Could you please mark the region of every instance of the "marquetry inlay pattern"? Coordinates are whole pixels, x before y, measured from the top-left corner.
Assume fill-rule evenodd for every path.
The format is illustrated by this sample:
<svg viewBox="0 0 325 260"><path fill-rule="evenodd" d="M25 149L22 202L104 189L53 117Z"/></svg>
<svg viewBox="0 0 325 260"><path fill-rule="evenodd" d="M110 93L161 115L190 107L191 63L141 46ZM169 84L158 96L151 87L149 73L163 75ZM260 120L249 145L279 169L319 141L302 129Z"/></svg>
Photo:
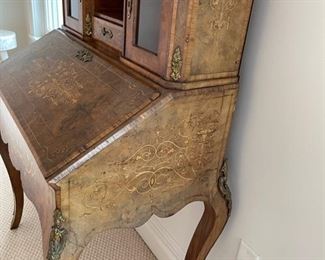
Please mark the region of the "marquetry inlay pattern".
<svg viewBox="0 0 325 260"><path fill-rule="evenodd" d="M14 59L7 62L0 72L0 78L3 82L2 90L14 111L19 109L25 104L29 104L27 109L21 110L19 114L19 121L31 137L30 139L37 152L41 166L46 170L45 175L49 176L66 164L70 160L74 159L78 153L87 149L114 130L117 126L148 105L159 96L159 92L134 79L130 78L127 74L120 70L112 68L111 65L97 57L93 58L92 62L85 63L75 58L75 53L82 48L76 43L66 38L58 32L54 31L38 42L33 44L33 52L21 51L20 63L16 64ZM61 50L56 46L62 46ZM108 108L104 111L102 107Z"/></svg>
<svg viewBox="0 0 325 260"><path fill-rule="evenodd" d="M44 258L55 260L77 260L94 235L112 228L136 227L143 224L153 215L169 217L193 201L204 201L204 212L190 243L185 260L204 260L223 229L230 215L232 203L228 180L227 164L223 162L239 85L239 71L253 0L169 0L157 2L152 0L152 13L142 6L145 1L133 0L82 0L74 11L80 13L71 17L70 0L63 0L64 22L62 29L54 30L0 64L0 149L12 184L16 206L11 228L17 228L22 217L24 193L32 201L37 210L41 224Z"/></svg>
<svg viewBox="0 0 325 260"><path fill-rule="evenodd" d="M217 36L217 31L219 30L229 30L230 25L231 21L231 12L238 4L239 0L210 0L210 5L211 9L213 9L216 15L216 17L214 17L210 20L209 25L210 25L212 30L216 31L213 35Z"/></svg>
<svg viewBox="0 0 325 260"><path fill-rule="evenodd" d="M103 150L91 160L85 163L68 176L57 183L61 187L62 205L62 214L69 217L68 233L78 233L80 238L77 242L72 235L68 237L71 244L78 244L74 248L75 252L82 250L84 242L93 232L100 232L101 228L113 226L126 227L143 224L152 214L163 215L165 204L168 200L168 214L175 212L192 198L204 194L208 197L209 189L217 188L217 180L219 161L215 159L215 154L222 154L225 133L226 135L228 121L232 113L232 109L228 105L234 102L235 92L231 91L226 95L216 92L204 91L192 96L176 96L146 119L137 125ZM164 203L159 200L162 196L166 198ZM203 106L201 100L206 100ZM136 198L137 204L132 203ZM204 192L203 187L207 187Z"/></svg>
<svg viewBox="0 0 325 260"><path fill-rule="evenodd" d="M75 63L59 60L55 61L47 70L47 78L44 79L42 72L47 65L48 64L45 58L40 58L32 61L34 69L33 72L35 75L29 83L30 91L28 92L30 95L34 95L47 101L55 106L61 106L73 104L76 104L79 100L81 96L81 91L84 87L82 83L79 80L79 75ZM53 75L60 75L60 77L53 77Z"/></svg>

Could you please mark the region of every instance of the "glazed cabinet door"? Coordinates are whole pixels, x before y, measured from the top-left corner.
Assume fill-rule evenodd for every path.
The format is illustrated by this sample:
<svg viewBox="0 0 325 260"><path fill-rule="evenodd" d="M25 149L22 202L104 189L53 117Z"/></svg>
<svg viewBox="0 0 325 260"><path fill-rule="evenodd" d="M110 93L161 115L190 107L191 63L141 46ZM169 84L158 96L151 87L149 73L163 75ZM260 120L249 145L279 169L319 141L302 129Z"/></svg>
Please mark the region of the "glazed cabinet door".
<svg viewBox="0 0 325 260"><path fill-rule="evenodd" d="M126 0L126 32L125 53L125 57L135 63L159 75L164 76L166 71L168 55L168 46L172 21L173 5L174 0Z"/></svg>
<svg viewBox="0 0 325 260"><path fill-rule="evenodd" d="M82 0L64 0L64 24L71 29L76 32L80 34L82 34L83 30L83 23Z"/></svg>

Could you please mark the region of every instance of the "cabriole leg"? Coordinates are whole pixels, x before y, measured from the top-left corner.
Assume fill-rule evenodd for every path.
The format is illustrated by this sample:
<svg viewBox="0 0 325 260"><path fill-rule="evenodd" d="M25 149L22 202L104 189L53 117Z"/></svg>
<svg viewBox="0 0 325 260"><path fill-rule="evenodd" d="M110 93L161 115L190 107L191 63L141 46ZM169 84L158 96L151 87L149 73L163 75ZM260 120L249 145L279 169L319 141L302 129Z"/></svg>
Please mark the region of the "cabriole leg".
<svg viewBox="0 0 325 260"><path fill-rule="evenodd" d="M227 165L226 160L220 171L220 176L218 182L218 192L208 201L204 202L205 209L202 217L197 227L189 246L185 260L204 260L220 235L223 230L231 211L231 195L230 190L227 184Z"/></svg>
<svg viewBox="0 0 325 260"><path fill-rule="evenodd" d="M11 229L15 229L19 226L21 219L23 210L24 202L24 197L22 185L21 181L20 172L15 169L11 162L9 154L8 145L3 142L0 135L0 153L5 165L8 172L12 187L12 188L14 195L14 200L15 200L13 217L11 225Z"/></svg>

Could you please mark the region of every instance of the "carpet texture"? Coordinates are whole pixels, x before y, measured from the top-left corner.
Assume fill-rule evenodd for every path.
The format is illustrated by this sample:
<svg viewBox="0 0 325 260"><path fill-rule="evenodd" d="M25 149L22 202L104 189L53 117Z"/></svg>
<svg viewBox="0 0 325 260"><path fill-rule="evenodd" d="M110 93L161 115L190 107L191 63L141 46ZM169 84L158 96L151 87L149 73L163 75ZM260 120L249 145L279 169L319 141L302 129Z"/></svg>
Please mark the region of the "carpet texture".
<svg viewBox="0 0 325 260"><path fill-rule="evenodd" d="M0 260L42 260L41 232L40 225L36 210L30 201L25 196L25 203L23 217L20 226L17 230L10 230L10 225L13 209L13 196L9 178L2 160L0 156ZM155 260L155 257L139 235L134 229L117 229L105 232L98 235L91 241L81 255L80 260Z"/></svg>

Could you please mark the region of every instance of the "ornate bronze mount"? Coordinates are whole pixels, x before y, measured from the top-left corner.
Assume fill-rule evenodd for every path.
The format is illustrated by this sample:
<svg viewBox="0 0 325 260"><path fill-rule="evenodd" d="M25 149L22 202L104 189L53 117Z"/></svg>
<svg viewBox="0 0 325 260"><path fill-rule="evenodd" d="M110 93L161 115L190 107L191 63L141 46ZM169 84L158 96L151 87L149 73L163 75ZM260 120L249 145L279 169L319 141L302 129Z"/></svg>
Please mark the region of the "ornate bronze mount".
<svg viewBox="0 0 325 260"><path fill-rule="evenodd" d="M132 10L133 1L131 0L127 0L127 18L130 19L131 18Z"/></svg>
<svg viewBox="0 0 325 260"><path fill-rule="evenodd" d="M85 30L84 28L85 35L89 37L92 36L92 19L89 13L86 15L85 22L85 28L84 26Z"/></svg>
<svg viewBox="0 0 325 260"><path fill-rule="evenodd" d="M93 56L88 50L84 49L83 50L79 50L76 55L76 57L80 60L84 62L88 62L92 61L93 57Z"/></svg>
<svg viewBox="0 0 325 260"><path fill-rule="evenodd" d="M229 187L227 183L228 177L228 161L226 160L224 160L223 164L220 170L220 175L218 180L218 184L219 190L226 202L228 209L228 216L232 215L231 214L232 207L232 203L231 192Z"/></svg>
<svg viewBox="0 0 325 260"><path fill-rule="evenodd" d="M63 216L61 211L57 208L54 212L54 217L53 215L54 221L54 225L52 226L52 230L50 236L49 249L48 253L47 260L59 260L62 252L63 252L66 243L67 237L67 231L63 226L65 220Z"/></svg>
<svg viewBox="0 0 325 260"><path fill-rule="evenodd" d="M177 47L174 52L173 55L171 67L172 72L171 74L171 78L175 81L179 80L181 77L182 60L182 56L180 47Z"/></svg>

